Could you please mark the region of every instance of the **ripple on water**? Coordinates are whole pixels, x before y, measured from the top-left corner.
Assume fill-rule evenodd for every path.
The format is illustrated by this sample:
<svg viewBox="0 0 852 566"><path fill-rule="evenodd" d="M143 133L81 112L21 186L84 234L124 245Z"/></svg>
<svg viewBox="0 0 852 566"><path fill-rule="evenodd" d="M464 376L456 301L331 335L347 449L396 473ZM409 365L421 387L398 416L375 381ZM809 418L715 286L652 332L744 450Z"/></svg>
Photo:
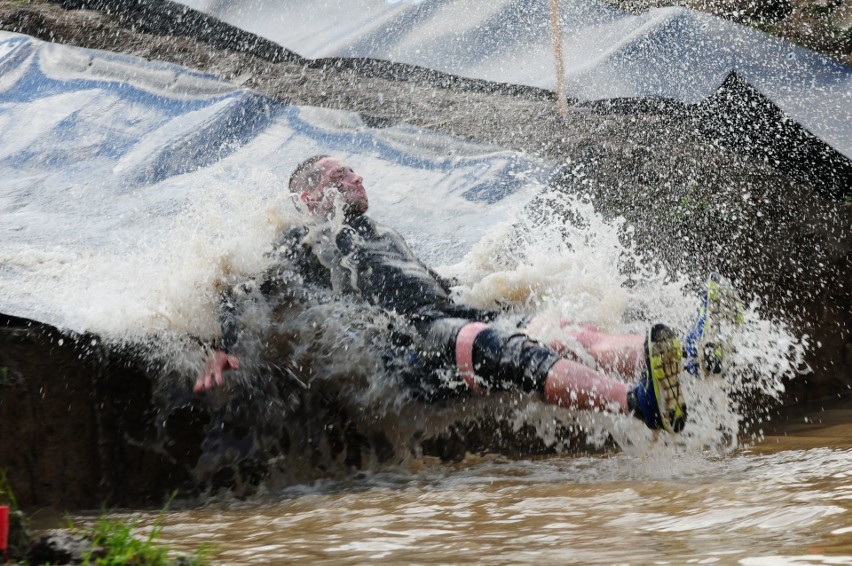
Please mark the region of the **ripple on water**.
<svg viewBox="0 0 852 566"><path fill-rule="evenodd" d="M703 459L703 469L693 460L681 474L654 475L646 461L624 454L607 457L515 461L493 458L431 469L417 474L385 473L344 482L325 482L242 501L210 502L205 507L168 512L163 519L163 541L188 550L202 543L213 543L217 563L242 564L308 561L315 563L370 563L378 560L409 563L443 562L544 563L572 561L582 563L642 563L660 560L685 563L794 564L852 564L852 450L820 448L763 455L746 453ZM140 528L149 529L156 516L142 514ZM661 460L658 465L671 467L673 462Z"/></svg>

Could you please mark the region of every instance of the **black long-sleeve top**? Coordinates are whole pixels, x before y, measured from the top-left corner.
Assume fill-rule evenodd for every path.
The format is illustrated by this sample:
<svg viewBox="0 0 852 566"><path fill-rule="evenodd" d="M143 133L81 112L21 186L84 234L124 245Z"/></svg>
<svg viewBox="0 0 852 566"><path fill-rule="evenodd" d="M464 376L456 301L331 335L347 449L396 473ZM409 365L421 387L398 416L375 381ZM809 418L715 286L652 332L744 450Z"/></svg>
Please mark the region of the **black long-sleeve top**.
<svg viewBox="0 0 852 566"><path fill-rule="evenodd" d="M443 317L454 317L486 321L493 319L496 313L453 303L450 297L450 285L415 256L399 233L363 215L346 218L339 230L333 232L331 226L320 229L310 230L306 227L291 230L282 235L272 253L290 269L295 269L309 283L332 289L336 293L355 296L373 305L407 316L415 322ZM236 343L239 331L237 311L233 301L226 301L222 316L222 348L228 350ZM276 265L267 274L260 288L267 295L275 283Z"/></svg>

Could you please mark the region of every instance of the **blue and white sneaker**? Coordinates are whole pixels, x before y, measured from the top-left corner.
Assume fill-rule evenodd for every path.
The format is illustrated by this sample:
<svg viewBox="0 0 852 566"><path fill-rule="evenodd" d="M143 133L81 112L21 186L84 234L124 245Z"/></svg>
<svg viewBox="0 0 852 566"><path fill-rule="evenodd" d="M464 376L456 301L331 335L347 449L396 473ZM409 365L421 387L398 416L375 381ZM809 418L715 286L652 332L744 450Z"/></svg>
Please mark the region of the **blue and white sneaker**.
<svg viewBox="0 0 852 566"><path fill-rule="evenodd" d="M628 392L628 410L645 422L648 427L654 429L662 429L676 433L684 429L687 416L686 406L680 381L680 375L683 370L683 349L673 330L662 324L657 324L649 330L645 343L646 363L645 374L636 386Z"/></svg>
<svg viewBox="0 0 852 566"><path fill-rule="evenodd" d="M733 336L736 329L744 323L743 306L738 293L730 280L717 273L711 273L706 284L706 290L694 322L684 338L685 370L696 377L708 378L721 374L733 348Z"/></svg>

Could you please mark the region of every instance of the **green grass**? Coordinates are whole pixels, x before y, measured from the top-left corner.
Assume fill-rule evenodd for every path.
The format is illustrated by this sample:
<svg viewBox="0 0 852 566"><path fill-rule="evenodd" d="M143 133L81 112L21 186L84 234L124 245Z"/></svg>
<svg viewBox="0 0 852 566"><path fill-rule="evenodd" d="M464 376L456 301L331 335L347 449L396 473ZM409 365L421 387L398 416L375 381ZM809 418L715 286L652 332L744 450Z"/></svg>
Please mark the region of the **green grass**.
<svg viewBox="0 0 852 566"><path fill-rule="evenodd" d="M205 549L198 550L190 556L182 556L177 559L171 559L169 549L157 542L163 527L156 525L146 539L137 538L132 534L135 524L120 520L116 520L100 517L94 525L81 530L81 534L91 539L93 550L85 554L83 564L94 564L100 566L122 566L126 565L149 566L164 566L174 564L189 566L200 566L208 563ZM156 522L159 523L162 513Z"/></svg>
<svg viewBox="0 0 852 566"><path fill-rule="evenodd" d="M8 503L11 511L15 511L19 510L17 501L6 474L6 469L0 469L0 504Z"/></svg>
<svg viewBox="0 0 852 566"><path fill-rule="evenodd" d="M178 491L175 491L154 521L154 525L149 535L144 539L137 538L132 532L136 527L136 523L123 520L110 519L104 515L97 520L94 525L78 531L92 541L92 551L85 554L83 564L87 565L94 564L100 566L163 566L175 564L182 566L202 566L208 564L209 547L201 547L189 556L180 555L176 558L170 557L170 550L157 542L162 533L162 521L172 500L176 497Z"/></svg>
<svg viewBox="0 0 852 566"><path fill-rule="evenodd" d="M164 566L168 565L193 566L202 566L208 564L209 547L201 547L189 556L173 553L158 541L162 533L161 523L171 501L176 496L175 492L154 521L154 526L147 538L139 538L133 535L133 530L137 528L137 523L125 520L111 519L104 514L91 526L77 528L71 521L67 527L71 533L81 535L90 540L92 550L83 555L83 564L102 566ZM16 499L4 469L0 469L0 504L9 504L12 513L20 513ZM14 541L10 539L10 551L17 550L22 556L30 542L27 534L26 544L16 549L12 548Z"/></svg>

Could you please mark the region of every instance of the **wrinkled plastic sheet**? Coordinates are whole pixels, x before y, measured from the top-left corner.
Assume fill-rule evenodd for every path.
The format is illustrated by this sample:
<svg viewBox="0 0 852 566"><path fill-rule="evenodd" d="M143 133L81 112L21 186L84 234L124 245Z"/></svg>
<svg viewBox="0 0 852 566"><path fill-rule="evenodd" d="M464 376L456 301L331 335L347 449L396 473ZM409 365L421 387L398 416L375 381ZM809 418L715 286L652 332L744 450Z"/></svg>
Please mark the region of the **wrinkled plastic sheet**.
<svg viewBox="0 0 852 566"><path fill-rule="evenodd" d="M732 71L738 74L808 130L848 158L852 158L852 69L808 50L744 26L685 8L659 8L635 17L596 0L560 0L567 96L583 100L599 100L627 97L664 97L692 104L712 95ZM549 0L356 0L341 2L326 0L182 0L184 4L277 43L307 58L362 57L411 64L469 78L555 90L555 64L551 40Z"/></svg>
<svg viewBox="0 0 852 566"><path fill-rule="evenodd" d="M231 186L249 196L258 177L275 186L272 198L287 199L286 182L295 164L318 152L340 156L363 174L371 201L371 216L399 228L425 260L437 265L455 262L496 223L509 221L554 172L552 166L497 148L409 127L367 128L357 114L282 104L193 70L133 57L42 42L23 35L0 32L0 312L78 331L89 330L83 312L103 287L121 304L121 288L135 283L123 264L165 239L173 249L207 237L203 228L186 220L187 211L214 197L213 187ZM101 271L86 263L94 254L101 261L114 257L114 267ZM181 272L165 274L180 284ZM259 210L255 221L265 222L265 211ZM252 218L253 211L233 211Z"/></svg>

